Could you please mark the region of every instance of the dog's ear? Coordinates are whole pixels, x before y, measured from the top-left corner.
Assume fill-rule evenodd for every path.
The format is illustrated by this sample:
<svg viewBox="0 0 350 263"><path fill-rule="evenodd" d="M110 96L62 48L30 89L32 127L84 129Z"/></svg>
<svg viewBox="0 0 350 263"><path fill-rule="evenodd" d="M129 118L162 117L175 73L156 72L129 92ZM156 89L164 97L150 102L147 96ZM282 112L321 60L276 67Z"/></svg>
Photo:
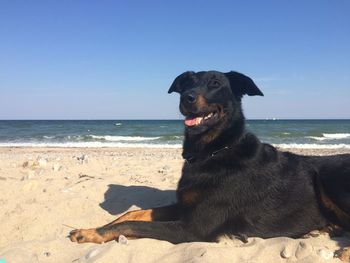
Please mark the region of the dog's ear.
<svg viewBox="0 0 350 263"><path fill-rule="evenodd" d="M195 74L195 72L191 71L187 71L176 77L171 86L169 90L168 89L168 93L176 92L181 93L185 86L184 84L189 80L189 78Z"/></svg>
<svg viewBox="0 0 350 263"><path fill-rule="evenodd" d="M232 92L239 98L243 98L241 97L246 94L250 96L258 95L260 96L264 96L263 94L256 85L251 78L250 78L243 74L237 72L231 71L232 72L224 73L225 75L228 79L229 80Z"/></svg>

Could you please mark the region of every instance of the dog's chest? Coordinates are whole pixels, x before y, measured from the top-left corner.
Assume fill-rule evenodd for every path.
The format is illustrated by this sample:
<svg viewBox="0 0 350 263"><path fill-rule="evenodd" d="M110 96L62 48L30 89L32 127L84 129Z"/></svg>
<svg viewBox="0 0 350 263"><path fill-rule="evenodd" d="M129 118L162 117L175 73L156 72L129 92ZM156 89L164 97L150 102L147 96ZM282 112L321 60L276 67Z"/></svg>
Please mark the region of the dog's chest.
<svg viewBox="0 0 350 263"><path fill-rule="evenodd" d="M215 176L215 171L212 170L212 166L201 165L200 161L192 164L188 163L184 164L182 171L182 176L180 180L178 185L177 194L178 202L186 206L192 206L196 205L205 200L209 190L210 192L214 188L214 184L212 181Z"/></svg>
<svg viewBox="0 0 350 263"><path fill-rule="evenodd" d="M198 182L196 179L185 173L183 173L183 175L180 180L178 185L177 192L177 198L179 203L185 206L193 206L197 204L201 201L203 197L203 193L204 189L203 188Z"/></svg>
<svg viewBox="0 0 350 263"><path fill-rule="evenodd" d="M202 198L202 193L199 189L191 188L190 189L186 189L178 190L177 194L178 202L183 205L186 206L193 206L197 204Z"/></svg>

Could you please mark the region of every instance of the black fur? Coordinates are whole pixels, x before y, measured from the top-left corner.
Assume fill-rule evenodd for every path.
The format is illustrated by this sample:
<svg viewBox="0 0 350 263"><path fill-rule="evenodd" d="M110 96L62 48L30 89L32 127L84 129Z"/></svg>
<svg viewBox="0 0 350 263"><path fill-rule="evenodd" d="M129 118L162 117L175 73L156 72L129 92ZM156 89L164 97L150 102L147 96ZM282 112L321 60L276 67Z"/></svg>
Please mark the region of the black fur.
<svg viewBox="0 0 350 263"><path fill-rule="evenodd" d="M315 229L321 229L331 223L338 224L345 220L337 218L335 212L326 207L320 198L321 189L333 203L344 212L350 214L350 155L340 155L324 157L307 157L276 150L273 146L262 143L252 134L244 129L244 118L240 102L243 95L263 95L252 80L242 74L234 72L224 73L209 71L210 72L185 73L175 80L169 92L178 91L182 97L191 92L206 99L209 108L212 103L223 105L224 116L213 126L201 128L201 133L194 131L199 127L186 127L183 155L188 161L184 164L177 192L179 206L182 208L182 219L188 231L196 236L200 240L212 241L222 234L231 234L244 236L273 237L278 236L299 237ZM181 99L180 110L185 115L199 115L207 109L199 109L194 105L188 105ZM184 203L181 198L191 190L198 193L192 203ZM218 81L215 87L209 87L212 80ZM203 140L206 136L212 138L212 141ZM343 222L343 227L348 226Z"/></svg>
<svg viewBox="0 0 350 263"><path fill-rule="evenodd" d="M97 229L98 238L103 237L105 242L122 234L134 237L145 237L161 239L176 243L192 241L214 241L223 234L240 236L244 238L254 236L265 238L280 236L299 237L313 230L321 229L330 224L337 224L349 230L350 216L350 154L322 157L309 157L279 151L270 145L261 143L257 137L245 130L241 101L242 95L263 95L251 79L244 75L236 72L222 73L215 71L206 72L186 72L177 77L168 92L180 92L180 110L186 118L185 138L183 146L183 156L186 160L182 170L182 176L178 184L176 204L159 210L155 209L151 222L129 221L112 223ZM85 232L80 229L71 232L71 239L81 241ZM94 242L93 238L86 237L86 241ZM163 216L155 216L157 212ZM194 124L200 120L200 124Z"/></svg>

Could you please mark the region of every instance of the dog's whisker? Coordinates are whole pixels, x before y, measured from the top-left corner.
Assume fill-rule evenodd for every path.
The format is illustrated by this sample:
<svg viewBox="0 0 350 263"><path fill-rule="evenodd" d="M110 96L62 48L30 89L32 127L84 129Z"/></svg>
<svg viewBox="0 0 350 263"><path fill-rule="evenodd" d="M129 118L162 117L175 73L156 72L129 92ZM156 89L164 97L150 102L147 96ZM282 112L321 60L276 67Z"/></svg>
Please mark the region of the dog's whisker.
<svg viewBox="0 0 350 263"><path fill-rule="evenodd" d="M76 227L72 227L72 226L66 224L62 224L63 226L73 229L78 229Z"/></svg>

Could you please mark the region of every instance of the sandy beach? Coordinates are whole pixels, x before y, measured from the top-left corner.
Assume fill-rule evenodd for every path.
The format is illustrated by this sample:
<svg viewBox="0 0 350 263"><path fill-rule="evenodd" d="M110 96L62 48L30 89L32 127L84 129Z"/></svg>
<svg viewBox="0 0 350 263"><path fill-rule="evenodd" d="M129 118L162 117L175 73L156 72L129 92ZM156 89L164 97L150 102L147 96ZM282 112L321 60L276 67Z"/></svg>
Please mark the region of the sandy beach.
<svg viewBox="0 0 350 263"><path fill-rule="evenodd" d="M1 209L0 220L1 231L0 236L0 259L4 259L8 262L170 262L233 262L341 262L333 257L333 252L343 245L350 245L350 238L346 235L342 237L332 238L325 234L310 238L292 239L283 237L270 239L250 238L247 244L235 239L224 238L218 243L197 242L174 245L169 242L149 239L130 240L126 243L111 242L104 244L75 244L66 237L72 228L86 228L95 227L110 222L125 211L169 204L175 201L175 191L182 164L181 149L125 148L0 148L0 183L1 187L0 202ZM344 150L290 150L298 153L320 155L340 153L350 153L350 149Z"/></svg>

